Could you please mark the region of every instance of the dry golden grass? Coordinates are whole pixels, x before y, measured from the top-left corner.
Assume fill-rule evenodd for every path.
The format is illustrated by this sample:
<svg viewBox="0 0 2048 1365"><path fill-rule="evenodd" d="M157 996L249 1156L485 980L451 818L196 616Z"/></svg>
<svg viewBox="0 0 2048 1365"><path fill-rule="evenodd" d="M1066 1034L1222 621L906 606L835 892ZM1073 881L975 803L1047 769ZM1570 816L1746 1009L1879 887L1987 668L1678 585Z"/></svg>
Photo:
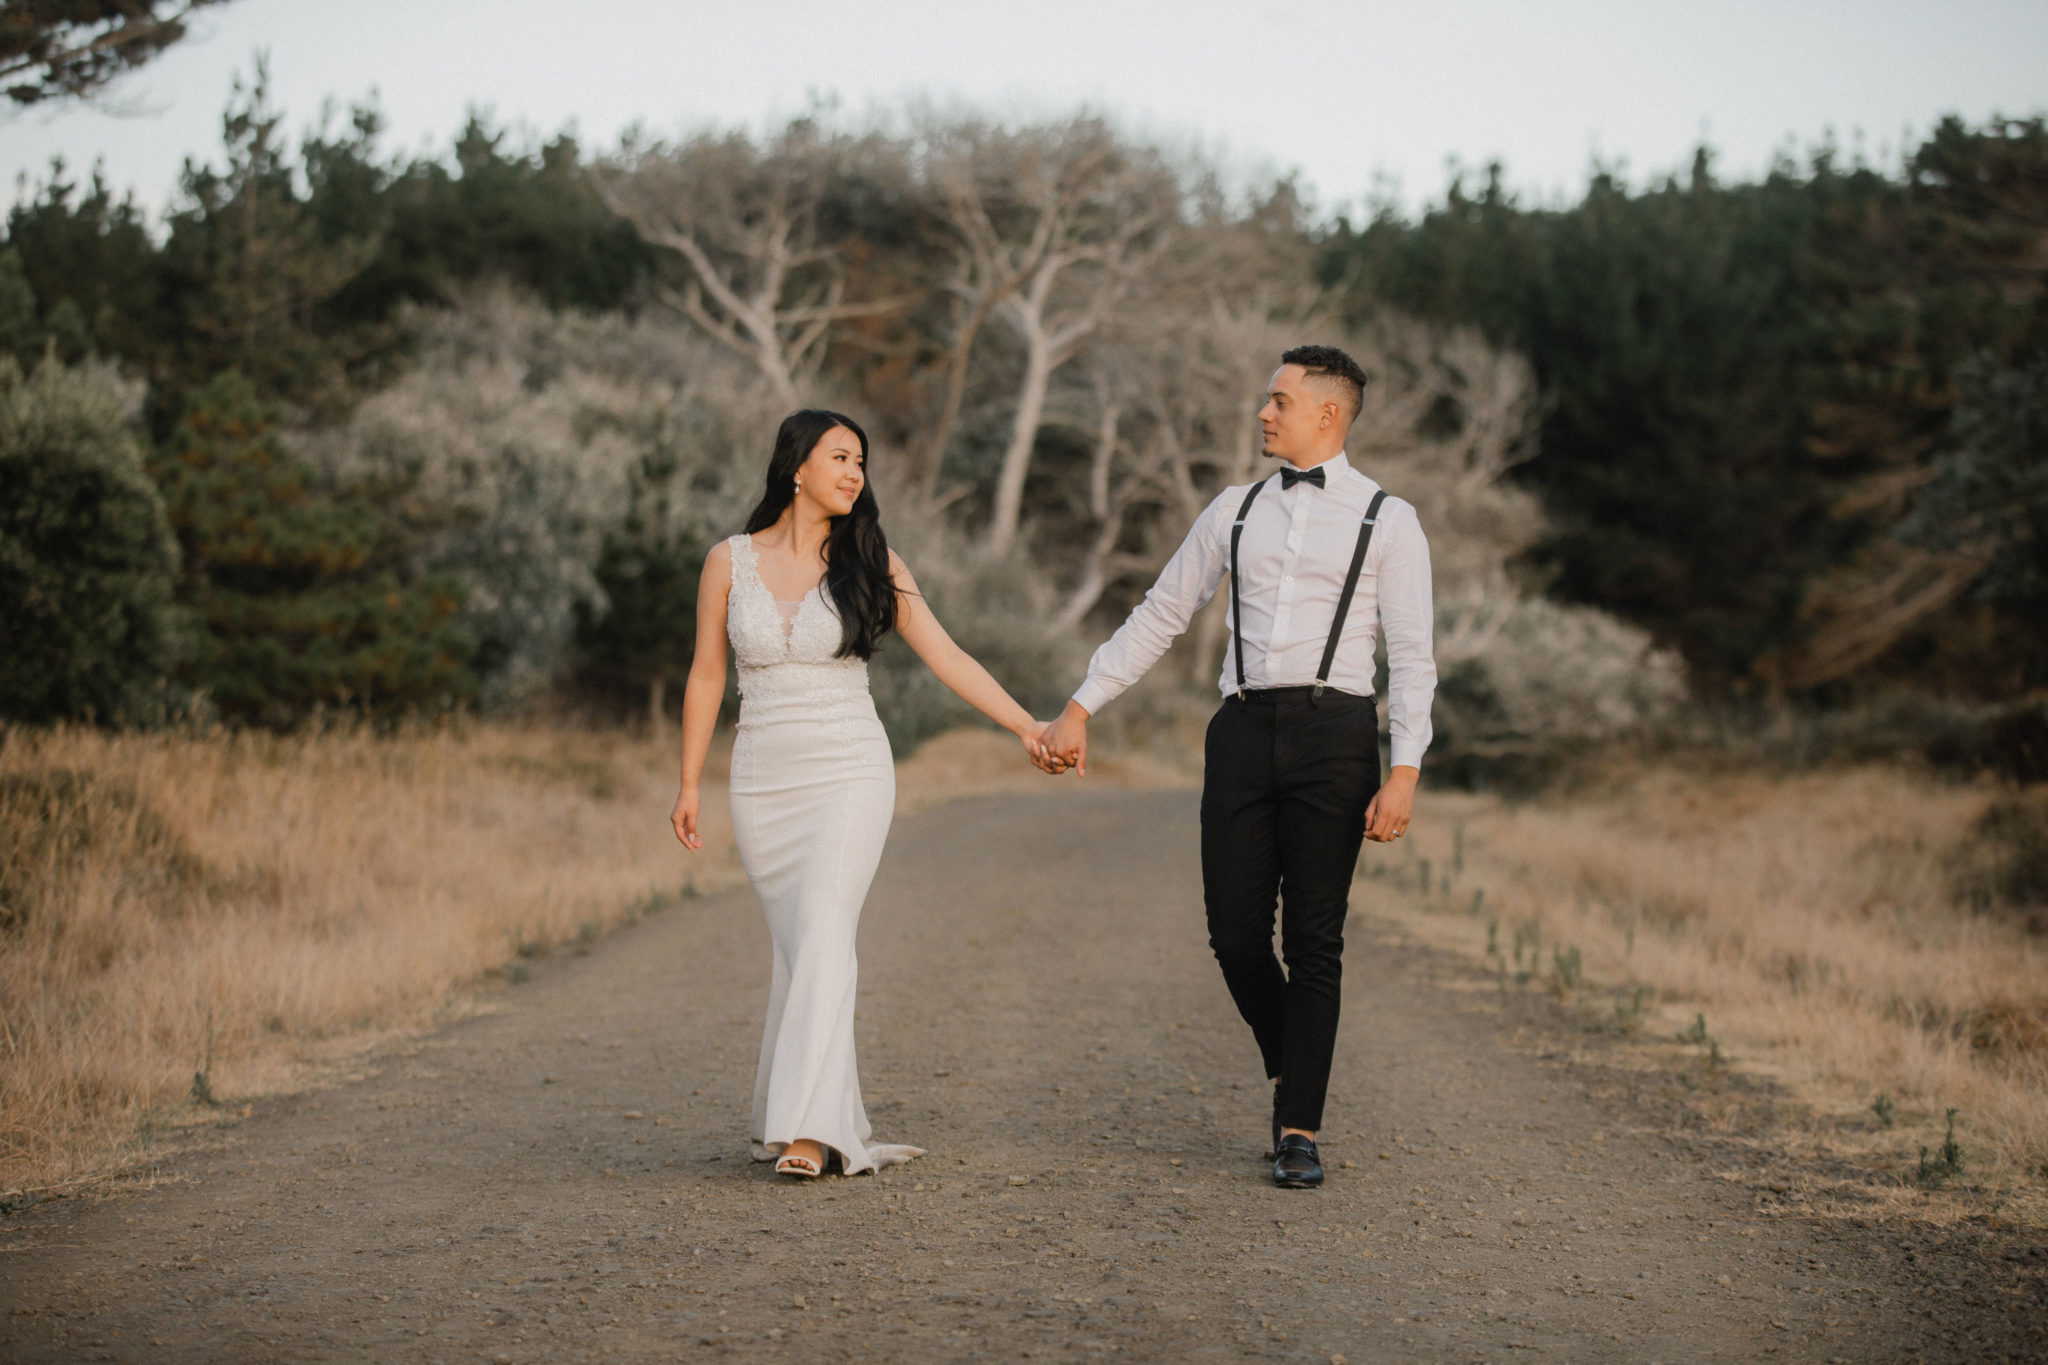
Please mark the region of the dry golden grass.
<svg viewBox="0 0 2048 1365"><path fill-rule="evenodd" d="M1420 887L1429 860L1429 896L1370 897L1368 904L1402 906L1418 934L1482 958L1498 970L1560 988L1576 948L1584 979L1572 993L1628 1026L1634 986L1647 987L1643 1031L1669 1038L1704 1014L1707 1032L1732 1064L1776 1075L1828 1122L1834 1145L1912 1165L1919 1145L1939 1146L1947 1107L1961 1110L1958 1131L1972 1172L2038 1180L2048 1166L2048 944L2011 917L1974 913L1958 898L1958 870L1971 865L1973 828L1997 792L1936 783L1902 770L1865 768L1781 778L1659 770L1611 776L1590 790L1518 804L1464 795L1428 795L1412 841L1398 854L1368 854L1379 885ZM1895 1106L1895 1129L1884 1128L1871 1107L1881 1093Z"/></svg>
<svg viewBox="0 0 2048 1365"><path fill-rule="evenodd" d="M492 981L523 974L524 959L676 899L743 881L723 808L721 751L707 772L706 853L693 859L676 846L665 821L674 793L674 737L475 725L403 736L110 736L87 731L0 732L0 1193L113 1171L134 1156L144 1126L190 1121L195 1070L223 1102L300 1086L382 1040L478 1006ZM1417 933L1480 958L1494 923L1502 969L1554 980L1558 950L1581 953L1583 1002L1647 986L1646 1035L1667 1036L1702 1012L1732 1065L1765 1069L1901 1161L1938 1136L1941 1111L1955 1105L1972 1170L2040 1174L2048 1164L2048 946L2009 920L1969 913L1956 896L1972 828L1995 794L1866 769L1779 779L1658 770L1608 779L1591 795L1511 805L1492 798L1429 793L1412 840L1366 859L1385 874L1364 904L1399 911ZM899 765L900 810L979 793L1072 789L1027 769L1007 736L957 731ZM1098 757L1088 782L1135 787L1188 785L1190 768L1134 753ZM1885 1133L1860 1120L1880 1092L1896 1103L1898 1129ZM1387 886L1419 887L1423 859L1431 864L1431 895L1384 896Z"/></svg>
<svg viewBox="0 0 2048 1365"><path fill-rule="evenodd" d="M706 770L705 852L685 854L666 823L675 792L675 739L562 729L474 725L389 738L360 733L192 738L71 731L0 733L0 1163L0 1193L116 1170L134 1152L144 1125L174 1125L208 1112L190 1101L198 1070L219 1102L295 1088L381 1040L477 1006L479 984L524 974L524 960L677 898L743 882L723 803L724 736ZM901 810L986 791L1056 791L1006 736L963 730L931 741L898 768ZM1154 762L1108 762L1107 781L1141 786L1188 780Z"/></svg>
<svg viewBox="0 0 2048 1365"><path fill-rule="evenodd" d="M9 1056L0 1080L0 1190L54 1182L118 1165L143 1119L175 1117L203 1068L220 1099L285 1088L393 1030L418 1027L465 1005L461 990L554 945L675 897L692 876L703 890L737 875L729 845L688 866L665 823L674 788L671 748L620 735L473 727L394 738L332 733L298 738L114 736L79 730L8 733L0 752L0 1039Z"/></svg>

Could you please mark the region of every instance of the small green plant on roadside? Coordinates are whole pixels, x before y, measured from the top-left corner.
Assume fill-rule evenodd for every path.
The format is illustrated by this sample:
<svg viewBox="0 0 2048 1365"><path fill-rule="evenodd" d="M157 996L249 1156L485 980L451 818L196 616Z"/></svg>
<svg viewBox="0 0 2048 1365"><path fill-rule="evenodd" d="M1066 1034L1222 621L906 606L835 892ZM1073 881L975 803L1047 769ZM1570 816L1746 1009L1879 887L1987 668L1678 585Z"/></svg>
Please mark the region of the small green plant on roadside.
<svg viewBox="0 0 2048 1365"><path fill-rule="evenodd" d="M1881 1126L1888 1130L1895 1126L1895 1103L1887 1092L1880 1092L1873 1101L1870 1107Z"/></svg>
<svg viewBox="0 0 2048 1365"><path fill-rule="evenodd" d="M695 899L701 894L693 877L687 877L684 882L680 894L683 899Z"/></svg>
<svg viewBox="0 0 2048 1365"><path fill-rule="evenodd" d="M1471 917L1476 919L1484 910L1485 898L1484 889L1474 890L1468 912Z"/></svg>
<svg viewBox="0 0 2048 1365"><path fill-rule="evenodd" d="M1431 862L1428 858L1419 859L1420 891L1426 898L1432 890L1432 873Z"/></svg>
<svg viewBox="0 0 2048 1365"><path fill-rule="evenodd" d="M1575 944L1566 949L1552 948L1552 967L1553 987L1560 993L1577 988L1582 974L1582 957L1580 949Z"/></svg>
<svg viewBox="0 0 2048 1365"><path fill-rule="evenodd" d="M1517 983L1526 983L1534 972L1539 960L1541 929L1539 922L1532 917L1518 922L1514 929L1513 952ZM1526 953L1527 965L1523 965Z"/></svg>
<svg viewBox="0 0 2048 1365"><path fill-rule="evenodd" d="M1643 1023L1645 1001L1649 993L1649 987L1637 985L1629 996L1615 1001L1613 1027L1616 1032L1626 1037L1632 1037L1640 1031Z"/></svg>
<svg viewBox="0 0 2048 1365"><path fill-rule="evenodd" d="M194 1102L205 1107L217 1107L218 1102L212 1091L210 1077L214 1046L215 1028L212 1015L209 1013L203 1056L199 1068L195 1071L190 1094Z"/></svg>
<svg viewBox="0 0 2048 1365"><path fill-rule="evenodd" d="M1453 826L1453 851L1452 864L1454 872L1462 874L1465 864L1465 827L1462 821Z"/></svg>
<svg viewBox="0 0 2048 1365"><path fill-rule="evenodd" d="M1688 1045L1701 1046L1707 1049L1706 1063L1710 1070L1718 1069L1724 1062L1717 1040L1708 1031L1703 1012L1698 1012L1694 1022L1690 1027L1676 1035L1677 1041Z"/></svg>
<svg viewBox="0 0 2048 1365"><path fill-rule="evenodd" d="M513 937L513 955L504 968L506 979L513 984L523 983L531 977L531 962L547 954L550 946L544 939L519 937L516 932Z"/></svg>
<svg viewBox="0 0 2048 1365"><path fill-rule="evenodd" d="M1964 1162L1963 1152L1955 1138L1956 1118L1959 1112L1956 1107L1946 1109L1946 1133L1941 1146L1933 1153L1923 1144L1919 1150L1919 1165L1914 1177L1915 1182L1927 1188L1934 1188L1961 1174Z"/></svg>

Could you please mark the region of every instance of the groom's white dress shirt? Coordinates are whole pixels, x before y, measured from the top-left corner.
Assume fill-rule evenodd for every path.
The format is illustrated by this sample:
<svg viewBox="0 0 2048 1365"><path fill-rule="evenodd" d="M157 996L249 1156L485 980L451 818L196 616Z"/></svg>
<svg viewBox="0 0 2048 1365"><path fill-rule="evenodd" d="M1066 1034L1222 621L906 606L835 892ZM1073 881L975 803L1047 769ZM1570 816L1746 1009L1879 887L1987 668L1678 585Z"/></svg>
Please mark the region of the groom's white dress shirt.
<svg viewBox="0 0 2048 1365"><path fill-rule="evenodd" d="M1252 506L1239 543L1239 603L1243 618L1229 624L1244 640L1245 685L1253 690L1314 683L1364 515L1379 485L1339 455L1322 464L1326 487L1300 482L1286 489L1276 473ZM1373 696L1373 655L1383 627L1389 660L1388 713L1393 766L1418 766L1432 736L1430 712L1437 676L1432 651L1432 593L1428 546L1412 504L1390 494L1384 501L1329 678L1329 688L1360 696ZM1229 568L1231 529L1249 484L1226 488L1204 511L1155 584L1113 637L1096 651L1074 700L1092 715L1142 677L1211 598ZM1225 697L1236 691L1235 640L1225 654L1220 686Z"/></svg>

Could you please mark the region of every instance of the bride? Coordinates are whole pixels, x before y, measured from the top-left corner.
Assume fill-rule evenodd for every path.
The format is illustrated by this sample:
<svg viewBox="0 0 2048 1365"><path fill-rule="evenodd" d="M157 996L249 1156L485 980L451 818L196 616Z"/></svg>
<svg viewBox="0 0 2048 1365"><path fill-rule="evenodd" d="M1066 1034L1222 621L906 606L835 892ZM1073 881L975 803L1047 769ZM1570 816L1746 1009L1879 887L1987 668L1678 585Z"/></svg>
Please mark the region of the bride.
<svg viewBox="0 0 2048 1365"><path fill-rule="evenodd" d="M890 825L894 795L893 757L867 688L867 661L893 628L947 687L1019 738L1035 764L1053 765L1038 741L1043 728L941 628L901 559L888 549L866 476L867 438L855 421L835 412L802 409L782 421L768 466L765 492L739 534L707 555L698 600L698 634L683 707L681 788L671 822L688 849L700 849L700 778L725 685L728 637L738 666L741 707L731 762L730 801L736 844L766 917L773 942L773 970L751 1118L754 1155L787 1176L816 1177L835 1159L848 1175L921 1156L919 1147L871 1144L853 1053L857 922Z"/></svg>

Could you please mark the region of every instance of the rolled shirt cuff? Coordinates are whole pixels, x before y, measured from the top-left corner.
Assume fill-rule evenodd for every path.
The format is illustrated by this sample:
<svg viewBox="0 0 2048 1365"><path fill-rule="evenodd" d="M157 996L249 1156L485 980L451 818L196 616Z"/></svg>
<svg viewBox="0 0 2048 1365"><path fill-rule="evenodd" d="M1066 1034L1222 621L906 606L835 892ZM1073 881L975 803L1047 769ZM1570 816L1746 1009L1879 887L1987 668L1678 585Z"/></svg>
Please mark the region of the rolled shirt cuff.
<svg viewBox="0 0 2048 1365"><path fill-rule="evenodd" d="M1093 716L1117 696L1118 691L1092 677L1086 679L1073 695L1072 700Z"/></svg>
<svg viewBox="0 0 2048 1365"><path fill-rule="evenodd" d="M1391 741L1391 767L1408 766L1419 769L1426 746L1411 739L1396 738Z"/></svg>

